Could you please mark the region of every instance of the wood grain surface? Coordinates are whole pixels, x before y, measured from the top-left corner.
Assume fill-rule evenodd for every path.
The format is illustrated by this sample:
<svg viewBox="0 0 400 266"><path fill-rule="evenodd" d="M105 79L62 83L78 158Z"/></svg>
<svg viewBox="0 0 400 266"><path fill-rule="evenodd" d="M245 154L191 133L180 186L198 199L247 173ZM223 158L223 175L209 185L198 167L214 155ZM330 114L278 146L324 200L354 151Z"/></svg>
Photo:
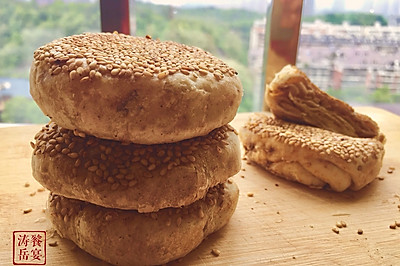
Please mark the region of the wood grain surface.
<svg viewBox="0 0 400 266"><path fill-rule="evenodd" d="M383 166L378 179L360 191L356 192L347 191L342 193L311 189L304 186L278 178L244 160L242 169L233 179L240 187L240 196L237 209L228 225L218 232L210 236L196 249L184 258L169 264L174 265L400 265L400 227L391 230L388 226L400 220L400 117L380 109L369 107L359 107L358 111L367 114L377 121L387 138L386 149ZM47 246L47 265L107 265L76 247L72 242L61 238L55 233L48 221L44 212L48 191L40 191L41 186L32 178L30 162L32 150L29 143L40 129L40 125L0 128L0 265L12 265L12 235L14 230L47 230L47 244L57 242L57 246ZM248 114L239 114L231 124L238 129L247 118ZM332 231L338 221L346 221L347 227L339 229L338 235ZM212 249L219 249L220 255L215 257L211 252ZM33 210L25 215L22 211L29 208ZM362 229L363 234L357 234L358 229ZM387 171L394 166L393 173Z"/></svg>

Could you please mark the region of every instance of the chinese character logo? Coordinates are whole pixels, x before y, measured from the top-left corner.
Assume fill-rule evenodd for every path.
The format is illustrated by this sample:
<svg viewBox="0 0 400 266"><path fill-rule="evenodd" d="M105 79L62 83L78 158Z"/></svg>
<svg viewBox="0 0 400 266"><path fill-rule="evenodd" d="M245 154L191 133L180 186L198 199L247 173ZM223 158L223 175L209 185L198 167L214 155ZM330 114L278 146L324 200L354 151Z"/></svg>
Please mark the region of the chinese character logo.
<svg viewBox="0 0 400 266"><path fill-rule="evenodd" d="M13 265L46 265L46 231L13 231Z"/></svg>

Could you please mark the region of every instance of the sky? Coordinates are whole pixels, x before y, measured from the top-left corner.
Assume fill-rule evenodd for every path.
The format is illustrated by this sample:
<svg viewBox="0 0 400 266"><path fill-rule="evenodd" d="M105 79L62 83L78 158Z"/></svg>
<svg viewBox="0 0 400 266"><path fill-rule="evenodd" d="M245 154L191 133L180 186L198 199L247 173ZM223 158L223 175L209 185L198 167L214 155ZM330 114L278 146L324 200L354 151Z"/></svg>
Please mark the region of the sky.
<svg viewBox="0 0 400 266"><path fill-rule="evenodd" d="M391 11L391 14L400 15L400 0L314 0L315 13L325 12L332 10L348 11L376 12L379 14L384 14L388 15ZM220 8L242 8L259 12L264 10L266 11L269 4L272 0L138 0L144 2L150 2L156 4L167 5L171 5L179 7L184 6L212 6Z"/></svg>
<svg viewBox="0 0 400 266"><path fill-rule="evenodd" d="M366 1L364 0L352 0L348 1L345 1L345 6L346 10L352 11L361 9ZM315 8L318 10L324 9L328 9L333 6L334 0L315 0Z"/></svg>
<svg viewBox="0 0 400 266"><path fill-rule="evenodd" d="M220 6L225 4L227 3L243 2L242 0L229 0L231 1L223 0L141 0L144 2L150 2L155 4L172 5L176 6L180 6L188 4L194 4L211 5Z"/></svg>
<svg viewBox="0 0 400 266"><path fill-rule="evenodd" d="M199 5L199 4L203 5L214 6L223 6L228 4L236 6L240 6L242 4L248 2L252 2L249 0L141 0L147 2L151 2L157 4L180 6L188 4ZM350 1L345 1L346 9L351 10L356 10L361 8L366 0L352 0ZM330 8L333 4L334 0L314 0L316 9L319 10L326 9ZM269 2L272 0L264 0Z"/></svg>

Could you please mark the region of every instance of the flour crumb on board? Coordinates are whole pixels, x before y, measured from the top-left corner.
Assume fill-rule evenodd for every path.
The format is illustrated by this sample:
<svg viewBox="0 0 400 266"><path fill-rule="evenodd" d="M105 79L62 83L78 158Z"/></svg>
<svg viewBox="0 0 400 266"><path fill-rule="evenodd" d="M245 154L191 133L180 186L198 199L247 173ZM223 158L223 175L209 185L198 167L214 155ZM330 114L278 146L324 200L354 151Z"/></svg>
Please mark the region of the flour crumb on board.
<svg viewBox="0 0 400 266"><path fill-rule="evenodd" d="M32 212L32 208L27 208L23 210L23 214L27 214L31 212Z"/></svg>
<svg viewBox="0 0 400 266"><path fill-rule="evenodd" d="M37 219L33 222L36 223L42 223L46 221L46 218L45 217L41 217Z"/></svg>
<svg viewBox="0 0 400 266"><path fill-rule="evenodd" d="M332 231L337 234L339 234L339 229L337 227L333 227L335 228L332 228Z"/></svg>
<svg viewBox="0 0 400 266"><path fill-rule="evenodd" d="M211 251L212 254L216 257L220 256L220 252L221 253L219 249L213 248Z"/></svg>
<svg viewBox="0 0 400 266"><path fill-rule="evenodd" d="M387 169L387 173L392 174L394 172L395 168L395 167L392 166Z"/></svg>
<svg viewBox="0 0 400 266"><path fill-rule="evenodd" d="M55 247L58 246L58 242L56 241L51 241L51 243L50 241L48 245L51 247Z"/></svg>
<svg viewBox="0 0 400 266"><path fill-rule="evenodd" d="M344 221L340 221L336 222L336 227L341 228L343 228L347 227L347 223Z"/></svg>

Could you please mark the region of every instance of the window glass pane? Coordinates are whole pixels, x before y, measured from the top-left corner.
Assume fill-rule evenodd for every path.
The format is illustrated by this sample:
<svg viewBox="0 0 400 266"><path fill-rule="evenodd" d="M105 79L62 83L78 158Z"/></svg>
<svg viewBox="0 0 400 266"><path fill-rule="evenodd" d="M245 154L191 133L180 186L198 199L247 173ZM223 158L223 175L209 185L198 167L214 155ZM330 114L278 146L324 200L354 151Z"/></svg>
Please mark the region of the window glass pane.
<svg viewBox="0 0 400 266"><path fill-rule="evenodd" d="M260 87L261 68L255 62L262 63L263 51L263 36L258 32L264 28L267 6L269 1L259 0L245 1L137 1L130 0L131 34L142 36L147 35L164 40L170 40L196 46L208 51L220 58L237 70L244 87L244 98L238 111L252 111L254 99L253 88ZM33 101L29 93L29 72L34 50L40 46L59 37L86 32L100 32L100 9L98 0L23 0L17 1L0 0L1 7L0 14L0 118L2 123L43 123L47 120ZM255 45L256 50L248 48ZM255 35L251 31L256 27Z"/></svg>
<svg viewBox="0 0 400 266"><path fill-rule="evenodd" d="M297 66L307 73L311 80L322 89L335 96L353 105L375 105L400 114L400 22L400 1L396 0L386 1L342 1L304 0L303 19L298 51Z"/></svg>
<svg viewBox="0 0 400 266"><path fill-rule="evenodd" d="M32 1L16 0L11 1L7 0L0 0L0 122L7 123L44 123L49 120L42 113L32 99L29 93L29 71L33 57L34 50L40 46L59 37L90 31L100 32L100 14L98 1L83 0L79 1L41 0Z"/></svg>
<svg viewBox="0 0 400 266"><path fill-rule="evenodd" d="M376 105L400 114L400 53L399 49L400 39L400 0L374 1L304 0L302 25L298 52L297 65L308 74L312 81L329 93L354 105ZM189 0L185 1L138 1L130 0L131 28L132 34L143 36L147 34L162 40L171 40L200 47L221 58L237 70L244 87L244 97L239 112L259 110L262 99L263 87L264 36L267 10L271 1L265 0L210 1L206 0L200 1ZM29 96L29 70L34 49L54 39L64 36L86 32L100 32L100 13L98 0L19 0L12 1L0 0L0 122L17 123L42 123L47 120Z"/></svg>
<svg viewBox="0 0 400 266"><path fill-rule="evenodd" d="M265 0L253 1L195 1L191 0L183 1L157 1L135 2L135 8L136 25L131 25L131 29L135 29L137 35L142 36L148 34L155 38L163 40L170 40L199 47L218 57L237 70L244 88L244 96L238 112L253 111L254 96L253 92L254 88L260 88L260 80L263 55L265 19L267 8L269 1Z"/></svg>

